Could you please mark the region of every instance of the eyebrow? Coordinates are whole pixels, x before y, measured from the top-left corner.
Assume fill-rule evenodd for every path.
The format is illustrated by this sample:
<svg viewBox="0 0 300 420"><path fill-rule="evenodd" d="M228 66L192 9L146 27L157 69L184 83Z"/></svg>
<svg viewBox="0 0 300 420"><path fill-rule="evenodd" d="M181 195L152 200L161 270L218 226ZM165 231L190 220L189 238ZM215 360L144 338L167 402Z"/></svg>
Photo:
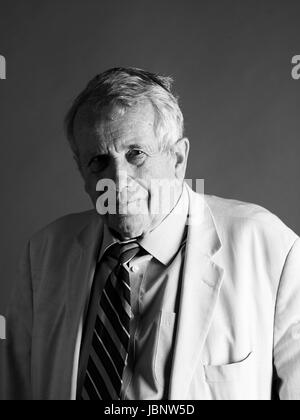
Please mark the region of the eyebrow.
<svg viewBox="0 0 300 420"><path fill-rule="evenodd" d="M152 146L152 145L147 144L143 144L134 143L124 146L124 149L128 148L128 150L139 149L144 149L148 151L149 153L153 153L155 152ZM95 151L90 151L86 154L85 159L85 160L88 164L95 158L101 156L110 156L110 154L108 153L102 153L101 151L97 150Z"/></svg>
<svg viewBox="0 0 300 420"><path fill-rule="evenodd" d="M148 151L150 153L155 153L155 145L153 144L140 144L135 143L128 145L128 147L131 150L136 148L139 149L144 149Z"/></svg>
<svg viewBox="0 0 300 420"><path fill-rule="evenodd" d="M147 148L146 145L136 144L131 144L127 147L131 150L131 149L140 148Z"/></svg>

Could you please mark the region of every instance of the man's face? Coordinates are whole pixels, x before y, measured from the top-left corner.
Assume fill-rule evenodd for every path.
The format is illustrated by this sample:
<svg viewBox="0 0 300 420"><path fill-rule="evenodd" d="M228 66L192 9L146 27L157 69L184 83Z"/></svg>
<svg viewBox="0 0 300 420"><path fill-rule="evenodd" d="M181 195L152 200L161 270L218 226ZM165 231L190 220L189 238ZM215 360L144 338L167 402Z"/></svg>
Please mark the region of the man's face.
<svg viewBox="0 0 300 420"><path fill-rule="evenodd" d="M81 106L74 121L74 131L75 139L79 152L79 167L85 182L85 188L95 205L103 192L96 191L96 186L100 180L108 179L114 183L116 190L116 210L105 215L105 221L114 234L123 240L139 237L155 228L175 205L181 191L188 151L188 139L183 139L177 142L172 153L161 150L160 144L155 132L155 114L152 106L148 101L130 108L122 109L116 106L108 107L101 112L101 116L95 114L88 105ZM170 196L170 189L164 191L169 197L168 209L153 212L153 200L160 200L159 194L164 194L161 188L153 188L153 180L166 180L165 187L175 183L176 188Z"/></svg>

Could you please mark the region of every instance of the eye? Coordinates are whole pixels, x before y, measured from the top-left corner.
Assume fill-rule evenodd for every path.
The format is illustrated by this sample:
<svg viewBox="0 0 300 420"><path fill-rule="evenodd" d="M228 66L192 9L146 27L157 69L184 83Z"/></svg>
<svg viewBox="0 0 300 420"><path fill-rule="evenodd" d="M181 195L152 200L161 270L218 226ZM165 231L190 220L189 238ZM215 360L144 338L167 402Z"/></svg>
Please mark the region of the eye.
<svg viewBox="0 0 300 420"><path fill-rule="evenodd" d="M94 157L90 162L88 166L91 172L95 174L100 172L102 171L108 166L109 162L109 156L107 155L101 155Z"/></svg>
<svg viewBox="0 0 300 420"><path fill-rule="evenodd" d="M127 153L127 157L128 161L132 162L133 163L138 163L142 161L143 161L146 156L146 154L140 149L132 149Z"/></svg>

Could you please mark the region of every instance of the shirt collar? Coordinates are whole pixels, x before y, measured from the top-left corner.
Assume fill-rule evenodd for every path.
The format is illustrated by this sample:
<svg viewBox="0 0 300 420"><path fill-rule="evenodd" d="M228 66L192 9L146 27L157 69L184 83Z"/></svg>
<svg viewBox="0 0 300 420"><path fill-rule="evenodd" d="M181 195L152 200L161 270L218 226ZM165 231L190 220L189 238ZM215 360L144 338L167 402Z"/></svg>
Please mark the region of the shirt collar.
<svg viewBox="0 0 300 420"><path fill-rule="evenodd" d="M111 233L108 228L106 224L107 223L104 223L103 238L101 247L99 255L98 262L100 261L104 253L114 244L119 242Z"/></svg>
<svg viewBox="0 0 300 420"><path fill-rule="evenodd" d="M189 199L187 190L185 184L183 184L183 189L180 197L177 203L173 209L157 227L140 239L137 240L141 247L164 265L168 265L179 249L183 241L187 220ZM119 243L120 241L114 237L109 230L106 224L104 224L103 239L99 256L99 261L108 248L112 246L115 243Z"/></svg>

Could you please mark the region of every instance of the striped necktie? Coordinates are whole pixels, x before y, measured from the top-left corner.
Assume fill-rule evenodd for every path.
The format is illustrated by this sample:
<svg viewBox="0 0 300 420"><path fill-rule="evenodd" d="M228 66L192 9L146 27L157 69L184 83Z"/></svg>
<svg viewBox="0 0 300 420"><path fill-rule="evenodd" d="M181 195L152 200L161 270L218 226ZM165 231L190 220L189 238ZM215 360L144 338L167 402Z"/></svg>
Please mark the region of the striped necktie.
<svg viewBox="0 0 300 420"><path fill-rule="evenodd" d="M139 251L139 245L135 241L123 244L115 244L109 249L110 255L117 258L118 262L116 266L109 276L107 280L99 302L89 358L83 386L82 395L82 400L119 400L123 381L123 373L127 363L130 335L131 303L131 295L129 277L127 270L123 265L129 262ZM99 271L98 265L95 275L95 281L101 281L97 275Z"/></svg>

